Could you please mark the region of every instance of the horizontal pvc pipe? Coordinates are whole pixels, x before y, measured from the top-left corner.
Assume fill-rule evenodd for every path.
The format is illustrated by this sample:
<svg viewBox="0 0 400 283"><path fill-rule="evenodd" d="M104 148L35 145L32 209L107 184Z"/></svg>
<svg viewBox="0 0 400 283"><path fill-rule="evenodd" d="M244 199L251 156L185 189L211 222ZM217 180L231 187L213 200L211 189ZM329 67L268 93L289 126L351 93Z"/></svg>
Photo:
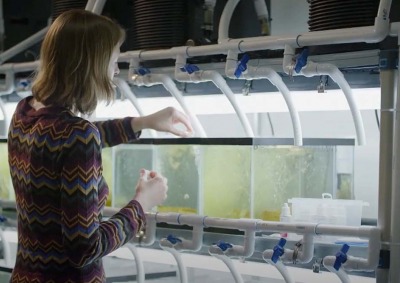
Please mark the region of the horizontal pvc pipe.
<svg viewBox="0 0 400 283"><path fill-rule="evenodd" d="M296 35L280 36L269 36L246 38L230 40L224 43L211 45L199 46L186 46L184 54L188 57L193 57L220 54L227 54L229 49L230 50L240 53L251 51L264 50L284 49L285 45L295 46L293 47L314 46L332 44L355 43L361 42L374 43L382 41L389 33L390 26L388 21L380 20L379 29L374 26L361 27L310 32ZM129 52L122 53L119 59L120 62L129 62L130 59L140 54L139 59L142 61L147 61L167 59L175 59L177 55L182 54L182 47L175 47L170 49L154 50L141 50L133 52ZM393 23L390 25L396 25L399 23Z"/></svg>

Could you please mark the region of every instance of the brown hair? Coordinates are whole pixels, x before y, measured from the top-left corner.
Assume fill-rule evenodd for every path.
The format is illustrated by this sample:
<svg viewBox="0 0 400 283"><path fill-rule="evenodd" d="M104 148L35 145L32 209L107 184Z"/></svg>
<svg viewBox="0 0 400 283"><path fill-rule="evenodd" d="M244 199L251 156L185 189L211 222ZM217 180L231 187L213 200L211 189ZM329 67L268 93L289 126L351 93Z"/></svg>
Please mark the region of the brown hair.
<svg viewBox="0 0 400 283"><path fill-rule="evenodd" d="M50 27L41 46L40 59L40 68L33 83L32 92L36 100L46 105L52 105L65 107L73 111L77 111L83 114L90 114L95 110L98 100L105 100L110 103L114 96L113 88L108 73L108 68L114 48L122 43L125 38L125 32L121 27L110 19L84 10L71 10L60 15Z"/></svg>

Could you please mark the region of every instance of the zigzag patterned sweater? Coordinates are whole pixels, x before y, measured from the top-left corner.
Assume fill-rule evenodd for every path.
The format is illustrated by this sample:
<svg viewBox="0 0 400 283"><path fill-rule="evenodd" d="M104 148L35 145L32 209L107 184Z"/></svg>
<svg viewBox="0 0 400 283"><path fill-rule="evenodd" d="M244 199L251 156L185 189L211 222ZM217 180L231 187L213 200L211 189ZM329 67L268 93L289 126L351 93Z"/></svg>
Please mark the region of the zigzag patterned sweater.
<svg viewBox="0 0 400 283"><path fill-rule="evenodd" d="M16 263L10 282L25 282L29 283L58 282L106 282L101 258L125 244L145 226L145 215L139 203L132 200L117 213L106 221L102 221L102 213L109 191L108 187L102 176L102 166L101 151L102 147L111 146L137 139L140 133L134 133L130 124L131 118L92 123L75 115L67 109L59 107L46 107L35 111L28 102L33 98L29 97L19 102L11 122L8 139L9 161L11 175L15 192L18 218L18 247ZM131 189L133 197L135 187Z"/></svg>

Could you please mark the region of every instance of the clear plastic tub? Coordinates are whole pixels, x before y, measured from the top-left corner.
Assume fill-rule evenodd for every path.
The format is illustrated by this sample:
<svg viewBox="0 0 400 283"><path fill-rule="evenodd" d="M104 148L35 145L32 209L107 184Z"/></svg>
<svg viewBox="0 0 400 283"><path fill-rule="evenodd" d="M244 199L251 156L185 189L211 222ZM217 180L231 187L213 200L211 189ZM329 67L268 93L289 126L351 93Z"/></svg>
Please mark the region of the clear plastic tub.
<svg viewBox="0 0 400 283"><path fill-rule="evenodd" d="M360 226L361 224L363 206L368 206L369 204L360 200L354 200L332 199L331 194L323 194L321 199L315 198L294 198L287 200L292 206L292 221L301 222L341 225L352 226Z"/></svg>

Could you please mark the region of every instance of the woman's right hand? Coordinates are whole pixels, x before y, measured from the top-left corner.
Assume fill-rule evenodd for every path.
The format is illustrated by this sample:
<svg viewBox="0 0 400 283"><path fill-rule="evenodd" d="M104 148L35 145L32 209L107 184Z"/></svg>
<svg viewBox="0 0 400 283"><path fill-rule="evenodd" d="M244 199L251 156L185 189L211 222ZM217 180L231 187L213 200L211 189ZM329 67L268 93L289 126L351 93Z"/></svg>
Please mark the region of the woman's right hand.
<svg viewBox="0 0 400 283"><path fill-rule="evenodd" d="M167 197L168 186L167 185L167 179L160 174L154 171L150 171L143 169L140 170L140 176L136 188L136 193L134 199L140 203L144 211L150 211L153 207L162 203Z"/></svg>

